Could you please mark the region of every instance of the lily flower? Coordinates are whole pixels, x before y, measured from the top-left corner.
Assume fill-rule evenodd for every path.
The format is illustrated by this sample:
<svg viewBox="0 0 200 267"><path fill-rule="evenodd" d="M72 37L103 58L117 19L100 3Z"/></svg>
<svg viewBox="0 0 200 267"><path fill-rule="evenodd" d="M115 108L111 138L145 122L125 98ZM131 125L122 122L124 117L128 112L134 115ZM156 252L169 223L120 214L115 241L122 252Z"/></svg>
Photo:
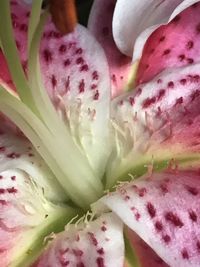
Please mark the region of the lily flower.
<svg viewBox="0 0 200 267"><path fill-rule="evenodd" d="M198 267L200 260L200 220L199 216L200 188L200 173L199 169L200 153L200 108L200 65L199 61L200 51L199 41L200 35L200 1L176 1L174 18L166 24L154 29L144 43L135 78L136 88L126 93L122 92L128 83L128 74L132 68L130 59L122 55L116 47L110 30L112 22L116 19L118 5L126 1L113 1L95 1L89 21L89 30L78 24L72 33L63 36L55 27L48 15L48 10L41 11L42 0L34 1L32 6L21 0L0 0L0 113L0 248L1 266L66 267L104 267L139 266L150 267L169 266ZM146 23L144 27L166 22L172 11L169 5L168 14L162 13L164 19L155 16L155 20ZM102 11L107 17L104 27L99 19ZM129 47L131 36L126 35L124 42ZM165 1L160 1L159 9ZM152 6L145 3L146 8Z"/></svg>

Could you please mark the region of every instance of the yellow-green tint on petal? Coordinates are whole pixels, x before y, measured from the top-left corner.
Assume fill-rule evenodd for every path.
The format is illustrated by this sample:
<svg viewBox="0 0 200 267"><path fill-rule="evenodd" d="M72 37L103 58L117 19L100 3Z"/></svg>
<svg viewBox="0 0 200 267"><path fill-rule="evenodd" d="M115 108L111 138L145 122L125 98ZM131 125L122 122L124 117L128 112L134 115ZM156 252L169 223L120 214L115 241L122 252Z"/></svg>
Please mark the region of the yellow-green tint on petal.
<svg viewBox="0 0 200 267"><path fill-rule="evenodd" d="M137 60L132 64L128 78L128 80L125 87L125 91L129 91L133 89L134 89L136 80L136 76L139 64L139 60Z"/></svg>
<svg viewBox="0 0 200 267"><path fill-rule="evenodd" d="M16 254L13 255L14 261L10 265L10 267L26 267L33 263L36 258L40 255L47 244L48 243L48 239L51 240L51 236L53 236L53 233L57 233L63 230L65 226L73 217L77 215L79 211L71 208L67 206L54 206L54 210L52 213L46 214L43 223L37 227L31 230L27 231L19 245L19 246L16 250Z"/></svg>

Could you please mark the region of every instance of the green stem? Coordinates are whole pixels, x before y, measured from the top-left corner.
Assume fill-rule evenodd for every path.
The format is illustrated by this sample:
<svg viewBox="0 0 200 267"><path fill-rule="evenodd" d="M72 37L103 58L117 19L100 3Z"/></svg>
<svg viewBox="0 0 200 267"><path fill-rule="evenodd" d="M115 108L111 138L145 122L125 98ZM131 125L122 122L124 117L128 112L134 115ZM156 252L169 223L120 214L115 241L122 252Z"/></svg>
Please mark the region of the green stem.
<svg viewBox="0 0 200 267"><path fill-rule="evenodd" d="M13 33L10 8L10 1L6 0L1 0L0 3L0 39L4 54L6 58L12 78L13 81L16 87L20 97L23 102L29 105L30 108L36 113L37 113L37 109L34 104L32 98L30 90L27 82L26 77L21 64L20 61L19 56L14 37L14 33Z"/></svg>
<svg viewBox="0 0 200 267"><path fill-rule="evenodd" d="M29 22L28 33L28 55L30 51L30 46L36 29L38 24L40 20L41 7L42 7L43 0L36 0L38 1L33 1L32 4L31 13Z"/></svg>

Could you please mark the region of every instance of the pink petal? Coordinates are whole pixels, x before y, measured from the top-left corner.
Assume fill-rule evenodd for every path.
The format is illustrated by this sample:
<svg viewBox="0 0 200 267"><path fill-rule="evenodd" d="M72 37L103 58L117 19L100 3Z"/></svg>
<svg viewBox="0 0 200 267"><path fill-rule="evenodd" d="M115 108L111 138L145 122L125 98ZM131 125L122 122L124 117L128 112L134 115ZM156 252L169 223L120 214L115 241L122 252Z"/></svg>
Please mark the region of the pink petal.
<svg viewBox="0 0 200 267"><path fill-rule="evenodd" d="M200 96L199 88L200 84L200 79L199 64L193 65L183 68L174 68L163 72L148 83L137 87L134 91L113 101L112 110L111 114L115 133L115 147L113 152L113 156L108 173L108 180L112 177L119 177L125 173L130 172L137 175L136 168L140 167L140 171L145 170L144 165L153 161L158 162L169 160L172 158L181 159L199 156L199 146L200 108L199 110Z"/></svg>
<svg viewBox="0 0 200 267"><path fill-rule="evenodd" d="M69 35L63 36L56 30L53 24L49 22L46 26L41 43L40 52L40 60L43 80L50 97L59 115L68 126L77 143L87 156L92 167L98 176L101 176L107 160L108 155L105 148L108 137L108 124L110 91L110 85L109 72L106 58L102 49L88 30L81 26L77 26L76 30ZM19 0L17 1L12 1L12 15L17 45L25 72L27 69L27 22L29 15L29 6L24 4ZM8 75L4 75L6 71L3 71L2 76L0 72L0 79L5 79L9 81Z"/></svg>
<svg viewBox="0 0 200 267"><path fill-rule="evenodd" d="M112 266L119 267L123 266L124 258L123 226L120 220L116 216L111 213L106 213L108 214L103 215L94 221L86 223L82 223L77 226L73 225L69 225L65 231L56 236L55 240L51 242L49 246L39 259L32 267L41 267L54 266L61 267L65 266L72 267L76 266L79 267L84 267L95 266L99 267Z"/></svg>
<svg viewBox="0 0 200 267"><path fill-rule="evenodd" d="M149 38L145 45L140 63L139 65L137 77L137 83L142 83L146 82L150 80L163 70L170 67L174 67L185 66L199 61L200 53L200 47L198 44L200 39L199 28L199 18L200 4L196 3L191 6L176 16L171 22L164 26L159 27Z"/></svg>
<svg viewBox="0 0 200 267"><path fill-rule="evenodd" d="M124 90L128 80L128 75L130 70L131 64L131 58L124 55L119 51L114 42L112 32L112 22L113 14L116 2L116 0L95 0L90 14L88 26L89 29L93 34L102 46L103 47L107 57L110 70L111 81L112 85L112 98L119 94L123 90Z"/></svg>
<svg viewBox="0 0 200 267"><path fill-rule="evenodd" d="M135 254L137 255L140 266L141 267L169 267L152 249L134 232L129 229L127 230L129 241L130 241Z"/></svg>
<svg viewBox="0 0 200 267"><path fill-rule="evenodd" d="M154 173L150 179L148 175L124 185L118 188L117 191L106 196L101 199L99 205L105 205L114 212L134 231L170 266L176 267L181 266L185 267L198 266L200 261L200 242L199 238L200 234L200 220L199 216L200 210L200 200L199 196L200 190L200 175L199 171L188 169L190 170L180 171L167 170L162 173Z"/></svg>
<svg viewBox="0 0 200 267"><path fill-rule="evenodd" d="M157 1L151 0L142 1L138 0L131 1L127 0L118 0L116 6L113 19L113 31L114 39L119 49L124 53L132 57L133 52L134 44L138 36L147 28L151 26L167 22L174 9L183 1L181 0L172 0L168 1L156 0Z"/></svg>
<svg viewBox="0 0 200 267"><path fill-rule="evenodd" d="M45 216L51 212L52 208L47 199L55 201L59 201L63 200L63 192L54 180L45 164L32 147L28 140L22 135L20 131L13 126L7 119L5 120L0 116L0 251L1 263L0 265L6 267L25 255L25 252L35 238L36 234L35 229L39 225L41 231L41 223L45 221L46 222Z"/></svg>

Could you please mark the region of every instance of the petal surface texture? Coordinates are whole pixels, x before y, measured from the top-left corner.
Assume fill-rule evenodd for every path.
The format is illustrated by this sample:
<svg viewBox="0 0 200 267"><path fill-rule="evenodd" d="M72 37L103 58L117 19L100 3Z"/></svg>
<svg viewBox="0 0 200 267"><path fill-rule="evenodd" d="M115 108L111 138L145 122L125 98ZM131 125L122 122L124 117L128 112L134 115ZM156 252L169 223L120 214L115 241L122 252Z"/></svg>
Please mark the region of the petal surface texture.
<svg viewBox="0 0 200 267"><path fill-rule="evenodd" d="M42 76L46 89L59 115L68 126L75 141L79 147L86 155L88 160L97 176L101 176L106 162L107 156L105 147L108 145L108 120L109 114L110 84L109 71L107 61L103 50L88 30L79 25L73 33L63 36L57 31L52 23L48 22L45 28L40 48L40 60ZM27 24L30 13L30 6L19 1L11 1L11 5L13 25L17 45L25 72L27 71ZM1 61L3 67L0 73L0 78L5 85L12 87L9 72L2 57Z"/></svg>
<svg viewBox="0 0 200 267"><path fill-rule="evenodd" d="M176 267L180 266L187 267L199 265L200 258L199 249L200 245L199 236L199 226L200 222L199 217L199 211L200 175L199 171L183 170L167 170L162 173L154 173L150 178L148 175L124 185L118 188L116 192L102 198L99 204L104 204L121 218L125 224L133 230L170 266Z"/></svg>
<svg viewBox="0 0 200 267"><path fill-rule="evenodd" d="M67 227L65 232L59 234L54 241L52 241L47 249L38 261L33 267L45 267L49 266L60 267L65 266L72 267L76 266L85 267L102 267L109 266L122 267L124 260L123 224L118 218L118 217L111 213L103 215L94 221L90 222L86 225L82 223L78 226L70 225Z"/></svg>
<svg viewBox="0 0 200 267"><path fill-rule="evenodd" d="M127 232L129 240L132 246L133 251L134 251L138 258L139 263L139 267L151 267L149 266L156 267L169 267L153 250L153 249L146 244L136 233L129 229L128 230Z"/></svg>
<svg viewBox="0 0 200 267"><path fill-rule="evenodd" d="M12 124L0 117L1 124L0 129L0 248L1 266L10 266L10 264L21 262L27 256L26 252L33 244L38 238L37 234L41 237L43 232L48 231L48 225L56 219L61 219L63 215L67 216L67 210L63 207L53 204L53 202L59 202L65 200L63 191L62 190L43 161L28 141L19 130L15 128ZM39 242L37 244L39 249ZM31 252L29 256L31 258Z"/></svg>
<svg viewBox="0 0 200 267"><path fill-rule="evenodd" d="M177 15L171 22L166 25L159 27L149 38L145 44L141 60L139 65L137 77L137 83L143 83L148 81L152 79L155 75L159 73L163 70L170 67L186 66L195 62L199 62L200 52L200 46L198 45L200 36L199 29L199 19L200 3L195 3ZM176 44L178 39L178 45Z"/></svg>
<svg viewBox="0 0 200 267"><path fill-rule="evenodd" d="M131 65L131 58L126 56L122 54L118 48L117 48L113 39L112 28L112 24L113 14L116 2L116 0L95 0L90 14L88 25L89 29L103 47L106 54L109 66L110 71L110 75L112 86L112 97L114 97L124 90L127 85L128 77Z"/></svg>
<svg viewBox="0 0 200 267"><path fill-rule="evenodd" d="M199 104L200 100L199 87L200 77L199 64L192 64L187 67L169 69L164 71L150 82L139 86L132 92L113 101L111 116L112 115L113 130L115 131L114 147L110 167L108 170L108 177L118 177L131 173L141 175L144 170L144 165L151 161L160 162L174 158L180 159L194 157L199 157L199 131L200 115Z"/></svg>
<svg viewBox="0 0 200 267"><path fill-rule="evenodd" d="M119 49L124 53L132 57L133 52L134 44L140 34L144 31L147 31L143 36L144 40L140 40L140 46L137 47L140 52L136 51L137 56L139 57L143 46L146 40L154 30L162 24L167 23L171 19L171 15L176 14L181 11L188 6L199 1L191 0L172 0L168 1L158 0L143 1L135 0L137 1L118 0L116 6L113 19L113 31L114 39Z"/></svg>

